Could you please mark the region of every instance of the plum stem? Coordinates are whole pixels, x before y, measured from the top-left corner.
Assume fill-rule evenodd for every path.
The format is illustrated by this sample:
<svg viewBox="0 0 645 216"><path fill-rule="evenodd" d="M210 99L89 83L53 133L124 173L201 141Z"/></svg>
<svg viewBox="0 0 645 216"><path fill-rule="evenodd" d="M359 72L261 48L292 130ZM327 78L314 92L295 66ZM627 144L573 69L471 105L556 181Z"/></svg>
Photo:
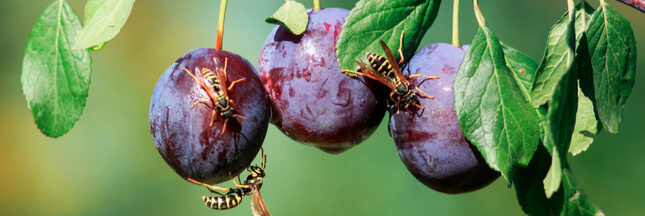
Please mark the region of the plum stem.
<svg viewBox="0 0 645 216"><path fill-rule="evenodd" d="M320 0L314 0L313 3L313 7L312 11L317 11L321 9L320 6Z"/></svg>
<svg viewBox="0 0 645 216"><path fill-rule="evenodd" d="M220 8L219 15L217 33L216 44L215 49L220 50L222 49L223 33L224 24L227 1L228 0L221 0L220 4Z"/></svg>
<svg viewBox="0 0 645 216"><path fill-rule="evenodd" d="M458 26L459 20L459 0L454 0L453 3L453 14L452 33L452 45L457 47L461 48L461 45L459 41L459 28L458 30L459 24Z"/></svg>
<svg viewBox="0 0 645 216"><path fill-rule="evenodd" d="M486 22L479 8L478 1L479 0L473 0L473 4L476 18L477 18L478 23L480 27L486 26Z"/></svg>

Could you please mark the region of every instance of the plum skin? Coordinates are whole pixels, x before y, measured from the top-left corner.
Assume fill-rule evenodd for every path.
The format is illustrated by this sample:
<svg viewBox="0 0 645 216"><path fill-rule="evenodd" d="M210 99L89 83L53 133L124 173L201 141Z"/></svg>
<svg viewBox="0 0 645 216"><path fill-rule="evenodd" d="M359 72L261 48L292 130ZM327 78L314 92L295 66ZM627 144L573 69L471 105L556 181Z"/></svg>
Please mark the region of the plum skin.
<svg viewBox="0 0 645 216"><path fill-rule="evenodd" d="M337 61L336 52L336 42L345 18L349 13L346 9L327 8L309 13L309 22L304 35L294 35L290 33L282 26L276 26L269 35L261 52L258 67L259 72L271 99L273 111L271 122L277 126L282 132L294 140L304 144L313 146L329 153L340 153L363 141L374 132L384 115L386 110L384 98L377 97L375 81L366 80L361 77L352 78L342 73Z"/></svg>
<svg viewBox="0 0 645 216"><path fill-rule="evenodd" d="M418 51L402 71L405 76L412 74L424 74L430 76L441 76L437 80L426 80L422 78L410 78L410 82L435 99L419 97L420 103L426 108L419 110L413 116L405 112L396 113L395 108L391 108L389 125L391 134L400 157L407 168L416 178L427 186L437 191L450 194L463 193L477 190L488 185L499 177L499 173L491 170L479 152L465 137L459 125L454 107L453 92L453 85L455 76L463 59L467 46L460 48L443 43L429 45Z"/></svg>
<svg viewBox="0 0 645 216"><path fill-rule="evenodd" d="M204 183L215 184L230 180L229 173L235 177L247 168L259 151L266 135L270 113L270 104L265 90L254 68L248 61L236 54L225 51L206 48L199 48L190 51L181 57L168 68L159 79L152 94L150 109L150 129L155 145L162 157L173 170L184 179L191 178ZM201 74L195 73L195 67L201 68L206 67L214 71L223 66L227 57L227 75L229 83L240 78L245 78L243 82L237 84L228 92L230 97L233 101L231 105L237 114L246 117L246 120L233 117L229 118L225 133L220 134L225 122L218 111L212 126L210 126L213 107L211 103L201 103L192 108L193 103L203 98L208 98L205 91L182 69L186 68L199 78ZM215 66L213 58L217 58L219 66Z"/></svg>

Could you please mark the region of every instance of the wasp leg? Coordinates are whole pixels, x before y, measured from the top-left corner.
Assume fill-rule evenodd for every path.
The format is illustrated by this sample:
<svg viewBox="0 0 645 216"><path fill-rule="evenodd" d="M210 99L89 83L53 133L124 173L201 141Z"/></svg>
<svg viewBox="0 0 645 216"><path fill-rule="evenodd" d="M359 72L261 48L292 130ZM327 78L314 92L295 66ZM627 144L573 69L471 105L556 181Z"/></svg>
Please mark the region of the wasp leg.
<svg viewBox="0 0 645 216"><path fill-rule="evenodd" d="M232 82L231 83L228 88L227 90L230 91L231 91L231 90L235 84L240 82L245 81L245 78L241 78L237 80Z"/></svg>
<svg viewBox="0 0 645 216"><path fill-rule="evenodd" d="M222 129L222 132L221 130L220 135L224 134L225 130L226 132L226 127L229 119L225 119L224 122Z"/></svg>
<svg viewBox="0 0 645 216"><path fill-rule="evenodd" d="M204 98L200 99L201 100L195 102L192 106L193 109L197 104L202 103L207 103L211 101L207 99L209 98Z"/></svg>
<svg viewBox="0 0 645 216"><path fill-rule="evenodd" d="M250 188L250 186L248 185L241 185L236 182L235 181L230 172L229 171L229 175L234 184L237 188Z"/></svg>
<svg viewBox="0 0 645 216"><path fill-rule="evenodd" d="M197 181L191 178L188 178L187 180L192 183L204 186L210 191L219 195L224 195L215 190L218 190L227 192L231 190L231 188L225 188L209 185L208 184Z"/></svg>
<svg viewBox="0 0 645 216"><path fill-rule="evenodd" d="M416 89L419 93L423 95L427 98L431 99L435 99L434 98L433 96L430 96L425 93L417 87L414 87L414 89Z"/></svg>
<svg viewBox="0 0 645 216"><path fill-rule="evenodd" d="M212 127L213 124L215 119L215 115L217 110L215 109L213 109L212 114L211 123L210 121L209 127Z"/></svg>

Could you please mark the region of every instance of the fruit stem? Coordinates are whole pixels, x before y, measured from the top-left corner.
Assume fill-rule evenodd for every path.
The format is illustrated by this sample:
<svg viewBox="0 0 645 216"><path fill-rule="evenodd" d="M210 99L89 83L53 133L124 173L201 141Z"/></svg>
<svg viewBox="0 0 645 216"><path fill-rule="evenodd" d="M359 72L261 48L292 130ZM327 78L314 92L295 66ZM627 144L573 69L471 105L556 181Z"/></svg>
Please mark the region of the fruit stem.
<svg viewBox="0 0 645 216"><path fill-rule="evenodd" d="M459 19L459 0L454 0L453 3L453 14L452 33L452 44L453 46L461 48L461 45L459 41L459 31L458 27Z"/></svg>
<svg viewBox="0 0 645 216"><path fill-rule="evenodd" d="M220 50L222 49L223 33L224 24L227 1L228 0L221 0L218 23L217 33L216 44L215 49Z"/></svg>
<svg viewBox="0 0 645 216"><path fill-rule="evenodd" d="M314 0L313 3L313 9L312 9L313 11L317 11L321 9L320 6L320 0Z"/></svg>
<svg viewBox="0 0 645 216"><path fill-rule="evenodd" d="M486 23L482 13L481 12L479 8L478 1L479 0L473 0L474 9L476 18L477 18L478 23L480 27L486 26Z"/></svg>

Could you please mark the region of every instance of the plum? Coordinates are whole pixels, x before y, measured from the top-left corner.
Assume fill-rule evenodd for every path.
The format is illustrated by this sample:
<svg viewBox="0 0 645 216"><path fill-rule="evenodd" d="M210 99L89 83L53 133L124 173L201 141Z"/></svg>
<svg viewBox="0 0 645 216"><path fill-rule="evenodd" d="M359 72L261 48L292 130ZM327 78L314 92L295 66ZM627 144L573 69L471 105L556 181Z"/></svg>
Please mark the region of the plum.
<svg viewBox="0 0 645 216"><path fill-rule="evenodd" d="M342 73L336 58L336 41L345 17L350 13L346 9L327 8L321 10L309 12L309 21L306 31L301 35L294 35L281 26L277 26L269 35L261 52L258 67L261 78L270 96L273 110L273 116L271 120L283 133L298 142L316 147L328 153L340 153L361 142L373 133L384 116L386 109L384 98L377 97L377 83L371 80L366 80L361 77L353 78Z"/></svg>
<svg viewBox="0 0 645 216"><path fill-rule="evenodd" d="M247 60L233 53L216 49L200 48L190 51L181 57L162 74L157 83L151 98L149 118L150 129L154 143L162 157L172 169L184 179L190 178L200 182L215 184L230 180L229 174L236 176L247 168L259 151L266 135L270 116L270 104L268 96L256 71ZM226 71L226 84L234 87L225 89L229 100L211 100L205 88L199 85L197 80L204 80L208 87L213 87L201 72L205 68L220 76ZM219 106L227 104L231 107L225 110ZM223 78L218 76L218 81L222 82Z"/></svg>
<svg viewBox="0 0 645 216"><path fill-rule="evenodd" d="M412 114L405 112L396 113L396 108L390 108L389 126L391 135L394 140L399 156L409 171L420 181L427 186L437 191L451 194L469 192L479 189L491 183L498 178L499 173L491 170L478 151L465 137L459 125L454 107L453 92L454 79L468 47L459 48L449 44L440 43L430 45L418 51L403 69L403 75L420 74L431 76L439 76L439 79L414 78L409 80L412 85L416 86L429 95L434 96L434 99L419 97L420 104L425 107Z"/></svg>

